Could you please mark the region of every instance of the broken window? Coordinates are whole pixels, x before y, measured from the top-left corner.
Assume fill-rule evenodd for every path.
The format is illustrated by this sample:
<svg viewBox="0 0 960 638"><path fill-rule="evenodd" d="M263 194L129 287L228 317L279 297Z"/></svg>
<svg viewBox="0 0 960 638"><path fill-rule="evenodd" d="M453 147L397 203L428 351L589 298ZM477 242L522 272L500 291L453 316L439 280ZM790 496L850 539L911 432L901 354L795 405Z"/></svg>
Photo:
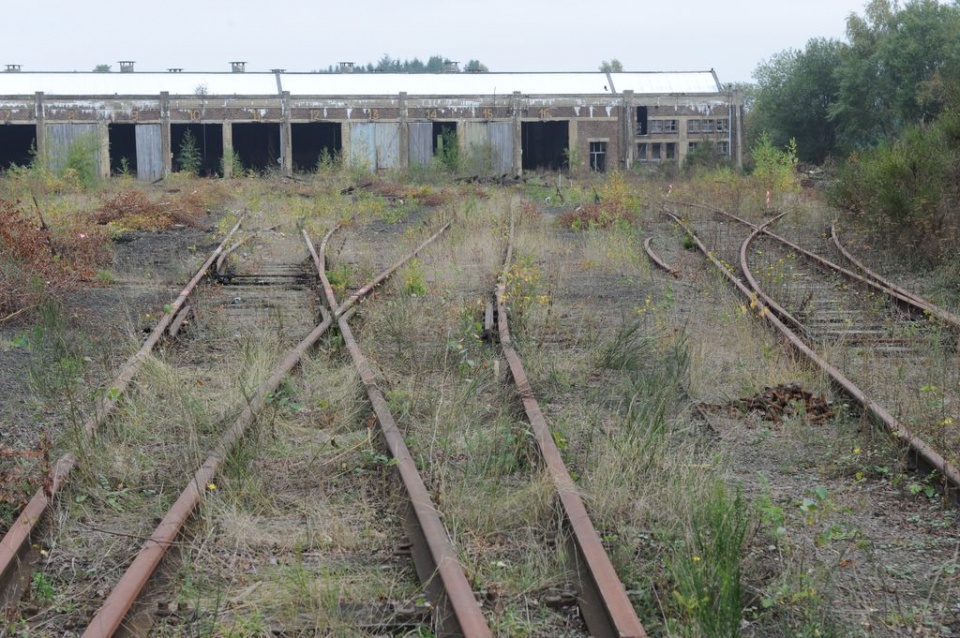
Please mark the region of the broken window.
<svg viewBox="0 0 960 638"><path fill-rule="evenodd" d="M729 156L729 142L725 141L717 141L716 144L716 151L718 155L723 156Z"/></svg>
<svg viewBox="0 0 960 638"><path fill-rule="evenodd" d="M688 142L688 147L687 149L688 153L695 151L698 145L698 142Z"/></svg>
<svg viewBox="0 0 960 638"><path fill-rule="evenodd" d="M716 131L719 133L724 133L729 131L729 119L716 119Z"/></svg>
<svg viewBox="0 0 960 638"><path fill-rule="evenodd" d="M605 160L607 145L607 141L589 141L590 166L591 170L598 172L605 172Z"/></svg>
<svg viewBox="0 0 960 638"><path fill-rule="evenodd" d="M636 157L638 162L648 162L647 154L647 150L648 145L645 143L637 143L637 152Z"/></svg>
<svg viewBox="0 0 960 638"><path fill-rule="evenodd" d="M664 158L668 160L674 160L676 157L676 143L672 142L668 142L664 144L665 151Z"/></svg>
<svg viewBox="0 0 960 638"><path fill-rule="evenodd" d="M687 134L696 134L701 132L701 120L697 119L692 119L687 121Z"/></svg>
<svg viewBox="0 0 960 638"><path fill-rule="evenodd" d="M651 145L651 160L655 162L660 161L661 157L661 151L662 143L655 143Z"/></svg>
<svg viewBox="0 0 960 638"><path fill-rule="evenodd" d="M673 119L669 120L650 120L649 125L649 133L675 133L678 129L678 120Z"/></svg>
<svg viewBox="0 0 960 638"><path fill-rule="evenodd" d="M643 136L648 134L648 110L646 106L640 106L636 108L637 122L636 134L639 136Z"/></svg>

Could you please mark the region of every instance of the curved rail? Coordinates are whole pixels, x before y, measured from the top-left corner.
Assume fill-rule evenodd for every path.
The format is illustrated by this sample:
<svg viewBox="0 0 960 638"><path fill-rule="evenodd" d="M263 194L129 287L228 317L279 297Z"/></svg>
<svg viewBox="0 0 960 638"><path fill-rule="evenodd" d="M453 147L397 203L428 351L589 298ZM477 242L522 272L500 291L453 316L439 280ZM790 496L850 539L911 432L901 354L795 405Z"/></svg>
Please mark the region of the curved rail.
<svg viewBox="0 0 960 638"><path fill-rule="evenodd" d="M956 498L960 489L960 471L929 445L917 437L885 408L871 399L838 369L810 347L780 319L772 312L763 311L765 307L761 306L759 315L775 326L788 340L791 346L828 374L841 390L862 406L865 411L895 437L904 441L912 451L918 463L927 469L939 471L944 480L947 492ZM711 253L688 225L677 216L669 212L665 211L694 240L701 251L745 297L751 298L755 291L751 290ZM756 227L746 241L750 242L764 230Z"/></svg>
<svg viewBox="0 0 960 638"><path fill-rule="evenodd" d="M575 569L580 609L591 635L598 638L619 637L647 637L646 633L603 547L573 480L566 468L547 421L540 408L518 354L513 346L508 323L506 284L513 253L514 221L511 215L510 231L503 269L496 288L499 336L502 349L519 394L541 456L559 498L569 535L567 539L567 549L570 555L570 564Z"/></svg>
<svg viewBox="0 0 960 638"><path fill-rule="evenodd" d="M899 288L890 286L878 277L876 281L862 276L803 248L787 239L765 229L762 232L773 239L787 246L813 262L836 272L849 280L862 284L884 294L891 296L902 303L919 311L936 317L955 329L960 330L960 317L928 302L920 300L914 295ZM751 228L756 228L757 225L731 213L717 209L705 207L710 210L728 217Z"/></svg>
<svg viewBox="0 0 960 638"><path fill-rule="evenodd" d="M657 255L653 250L651 245L653 237L647 237L643 244L645 252L654 264L674 277L679 279L679 271L676 269L670 266Z"/></svg>
<svg viewBox="0 0 960 638"><path fill-rule="evenodd" d="M404 527L412 543L412 554L419 577L432 596L438 610L437 627L439 636L493 637L492 633L486 622L430 495L417 469L416 464L390 411L389 406L377 383L376 375L354 338L345 313L365 290L371 290L383 280L381 276L352 295L342 304L338 304L332 287L324 270L326 246L336 227L323 238L319 255L311 248L320 275L327 304L338 320L338 325L345 344L356 366L380 427L381 433L403 484L409 504L403 518ZM453 222L449 222L408 257L414 256L448 229ZM392 273L404 263L399 262L385 272Z"/></svg>
<svg viewBox="0 0 960 638"><path fill-rule="evenodd" d="M0 542L0 593L4 606L15 600L22 585L17 575L32 562L28 556L37 525L46 517L50 505L62 489L70 473L77 463L77 456L68 452L58 459L51 471L45 485L37 491ZM92 416L83 423L82 431L85 437L91 438L99 427L110 417L117 406L121 396L155 346L163 337L181 311L190 295L224 250L229 240L242 224L238 221L208 258L200 267L157 323L138 351L129 358L112 384Z"/></svg>
<svg viewBox="0 0 960 638"><path fill-rule="evenodd" d="M870 278L882 285L898 292L903 295L911 298L924 307L934 307L934 304L884 278L880 275L869 268L850 253L841 243L837 234L835 223L830 224L831 238L839 252L850 262L863 272Z"/></svg>
<svg viewBox="0 0 960 638"><path fill-rule="evenodd" d="M748 243L744 242L741 246L740 253L740 259L741 269L745 277L758 296L782 319L788 322L799 332L809 340L810 336L805 326L784 308L762 290L758 281L753 274L747 262ZM785 212L759 225L757 233L764 232L767 226L774 223L784 216Z"/></svg>

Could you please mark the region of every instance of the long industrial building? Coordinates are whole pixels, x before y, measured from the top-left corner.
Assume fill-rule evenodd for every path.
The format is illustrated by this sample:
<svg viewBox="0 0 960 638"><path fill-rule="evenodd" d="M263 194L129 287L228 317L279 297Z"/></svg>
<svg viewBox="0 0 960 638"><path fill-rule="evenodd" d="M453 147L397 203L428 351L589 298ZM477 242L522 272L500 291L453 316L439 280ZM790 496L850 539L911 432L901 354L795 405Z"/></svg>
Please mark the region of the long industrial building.
<svg viewBox="0 0 960 638"><path fill-rule="evenodd" d="M229 176L237 169L291 173L315 170L321 157L339 157L375 170L405 169L430 162L444 143L457 142L461 157L482 156L484 169L498 175L576 167L601 171L659 162L681 162L696 145L708 142L715 151L740 166L742 155L742 105L738 95L722 88L714 72L460 73L426 74L244 72L244 63L232 63L233 71L224 73L134 72L132 62L123 62L120 72L22 72L16 64L0 75L0 171L39 157L54 169L64 166L71 153L90 152L104 177L126 170L143 180L155 181L179 169L179 152L186 137L192 136L200 155L200 174Z"/></svg>

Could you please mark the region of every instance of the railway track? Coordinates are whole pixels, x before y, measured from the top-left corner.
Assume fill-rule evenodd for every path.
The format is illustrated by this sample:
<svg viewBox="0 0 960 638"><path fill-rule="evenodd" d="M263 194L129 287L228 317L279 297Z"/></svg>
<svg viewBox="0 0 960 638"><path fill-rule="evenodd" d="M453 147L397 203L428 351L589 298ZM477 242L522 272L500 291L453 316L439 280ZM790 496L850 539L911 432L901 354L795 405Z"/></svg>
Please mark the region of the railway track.
<svg viewBox="0 0 960 638"><path fill-rule="evenodd" d="M518 308L507 283L517 273L512 222L507 240L504 220L487 225L483 241L466 231L457 235L456 287L429 291L442 276L428 254L413 257L450 227L450 223L402 260L397 257L417 234L353 224L329 232L316 252L307 233L276 225L224 240L165 314L143 350L130 360L69 461L72 479L62 466L41 498L55 509L31 515L3 540L8 618L17 619L9 628L35 635L192 635L199 631L296 634L324 632L359 634L428 630L444 636L512 635L522 615L528 633L545 636L646 636L632 602L563 457L548 416L555 407L540 407L507 320ZM493 444L495 454L449 454L435 429L431 439L415 435L418 411L392 375L425 387L442 359L443 374L458 376L457 407L473 402L498 422L460 415L462 427ZM429 321L382 326L385 308L408 304L446 308L451 295L488 297L492 273L499 270L495 312L476 307L459 317L444 311ZM485 522L462 504L485 488L486 471L503 494ZM439 343L439 355L420 369L390 370L409 344L425 350ZM539 575L535 584L511 584L509 571L522 568ZM434 335L432 343L405 340L422 326ZM383 303L359 304L383 286L390 291ZM466 352L478 348L486 361L482 374ZM433 427L446 403L444 379ZM348 321L360 309L359 338ZM501 386L502 361L514 386ZM358 376L368 398L354 396ZM527 423L516 422L517 397ZM463 484L450 490L453 473ZM538 548L526 556L522 542ZM404 266L403 279L389 279Z"/></svg>
<svg viewBox="0 0 960 638"><path fill-rule="evenodd" d="M954 495L960 483L956 453L960 439L956 416L960 403L958 391L956 335L960 324L955 315L875 276L863 277L829 259L838 253L840 244L821 229L802 228L801 236L792 242L768 230L779 218L756 224L705 206L689 205L679 211L704 252L720 266L746 297L745 305L781 327L793 345L827 371L844 392L860 403L869 414L909 447L912 459Z"/></svg>

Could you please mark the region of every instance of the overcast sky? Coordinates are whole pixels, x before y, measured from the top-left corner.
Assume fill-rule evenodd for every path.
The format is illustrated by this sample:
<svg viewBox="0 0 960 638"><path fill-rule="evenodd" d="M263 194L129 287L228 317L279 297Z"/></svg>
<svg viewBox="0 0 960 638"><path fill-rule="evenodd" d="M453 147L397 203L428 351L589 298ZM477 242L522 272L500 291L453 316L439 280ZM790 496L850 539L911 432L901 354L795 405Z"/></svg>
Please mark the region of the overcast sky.
<svg viewBox="0 0 960 638"><path fill-rule="evenodd" d="M267 71L276 67L298 72L323 69L340 61L375 62L385 54L402 59L439 54L461 62L477 58L492 71L595 71L602 60L619 59L627 71L690 71L715 69L721 82L750 81L757 64L786 48L803 48L810 37L844 38L845 20L850 13L862 14L866 0L743 0L737 3L708 0L614 2L610 0L475 0L471 2L424 0L367 0L363 2L295 2L288 0L166 0L162 2L109 2L105 0L47 0L39 4L10 1L0 14L0 64L21 64L24 71L89 71L102 62L118 70L117 60L135 60L137 71L163 71L172 66L191 71L228 71L228 61L247 60L247 71Z"/></svg>

